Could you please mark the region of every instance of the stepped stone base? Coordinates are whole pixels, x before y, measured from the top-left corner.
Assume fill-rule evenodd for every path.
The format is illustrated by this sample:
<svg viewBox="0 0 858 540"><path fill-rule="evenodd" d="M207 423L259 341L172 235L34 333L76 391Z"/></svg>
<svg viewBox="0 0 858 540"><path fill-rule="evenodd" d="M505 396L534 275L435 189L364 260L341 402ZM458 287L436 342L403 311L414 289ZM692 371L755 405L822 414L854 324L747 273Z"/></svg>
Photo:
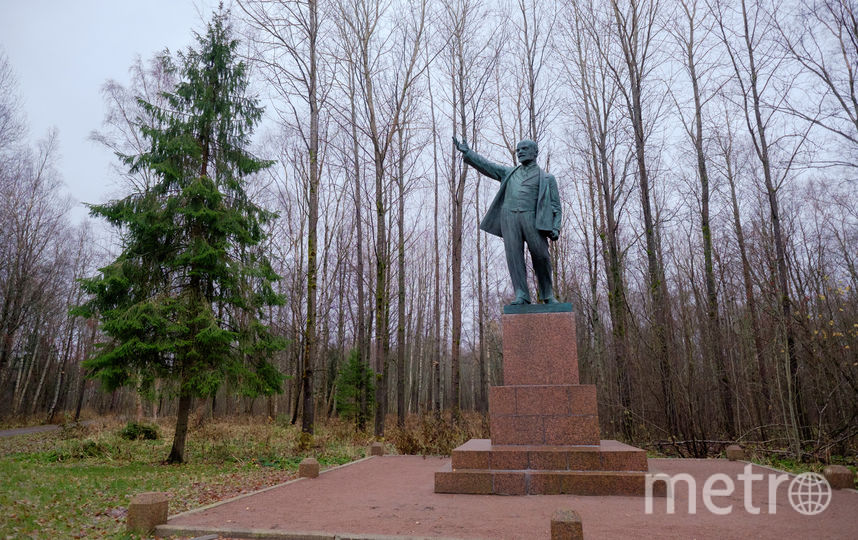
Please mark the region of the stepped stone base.
<svg viewBox="0 0 858 540"><path fill-rule="evenodd" d="M594 446L492 445L490 439L473 439L453 451L450 465L435 473L435 493L493 494L505 495L546 494L609 495L643 496L645 492L645 481L648 468L645 451L613 440L604 440ZM656 494L661 490L657 485Z"/></svg>
<svg viewBox="0 0 858 540"><path fill-rule="evenodd" d="M647 471L647 460L645 451L614 440L602 440L598 445L590 446L508 445L492 444L491 439L473 439L452 451L452 469L491 469L508 470L521 469L587 471Z"/></svg>
<svg viewBox="0 0 858 540"><path fill-rule="evenodd" d="M645 451L611 440L600 440L596 386L579 384L574 315L570 304L506 307L503 316L503 359L504 385L489 388L489 410L491 439L473 439L453 451L450 465L435 474L435 493L522 495L528 494L645 495L648 464ZM654 486L656 493L665 489L662 481Z"/></svg>

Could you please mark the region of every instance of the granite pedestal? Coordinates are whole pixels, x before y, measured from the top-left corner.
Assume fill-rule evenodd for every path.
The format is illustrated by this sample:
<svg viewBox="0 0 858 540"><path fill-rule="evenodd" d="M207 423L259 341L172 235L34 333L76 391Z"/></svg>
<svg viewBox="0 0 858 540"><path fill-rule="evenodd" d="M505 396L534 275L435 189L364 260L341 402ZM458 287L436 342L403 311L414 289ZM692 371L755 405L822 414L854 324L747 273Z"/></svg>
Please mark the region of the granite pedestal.
<svg viewBox="0 0 858 540"><path fill-rule="evenodd" d="M473 439L453 450L450 465L435 473L435 493L501 494L508 495L544 494L611 495L644 495L648 465L645 451L613 440L600 440L596 390L595 385L579 385L575 320L570 304L524 306L504 311L503 320L504 385L489 388L489 408L491 439Z"/></svg>

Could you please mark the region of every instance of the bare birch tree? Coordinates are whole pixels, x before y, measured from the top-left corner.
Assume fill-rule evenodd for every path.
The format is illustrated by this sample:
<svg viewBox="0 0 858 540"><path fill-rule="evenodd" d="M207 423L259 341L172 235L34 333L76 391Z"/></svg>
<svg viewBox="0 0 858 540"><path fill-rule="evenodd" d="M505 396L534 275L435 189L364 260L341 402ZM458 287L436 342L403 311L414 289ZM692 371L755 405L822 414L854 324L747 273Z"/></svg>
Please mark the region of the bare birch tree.
<svg viewBox="0 0 858 540"><path fill-rule="evenodd" d="M760 1L741 0L733 6L720 1L712 4L721 39L733 69L741 107L756 156L762 168L764 186L769 208L775 253L777 284L783 333L789 413L793 437L793 453L798 454L802 438L807 438L808 421L804 406L796 347L789 281L786 242L782 228L779 191L789 176L792 162L804 138L787 151L787 160L777 173L773 164L773 144L769 138L775 111L764 103L764 92L770 89L777 72L784 67L782 54L778 52L770 36L774 30L772 20ZM790 138L787 132L775 137L781 143Z"/></svg>
<svg viewBox="0 0 858 540"><path fill-rule="evenodd" d="M622 51L620 60L609 64L625 101L628 118L633 134L645 240L649 291L654 316L652 325L653 339L652 353L659 368L662 390L662 405L669 432L675 434L678 421L673 386L673 369L671 355L671 314L663 262L659 257L658 224L653 213L651 178L647 150L647 130L644 107L644 95L651 80L657 53L656 35L659 31L659 13L661 6L659 0L611 0L611 7L614 17L614 32Z"/></svg>
<svg viewBox="0 0 858 540"><path fill-rule="evenodd" d="M320 145L320 123L330 86L330 75L325 64L324 54L320 51L324 17L316 0L296 1L247 0L238 2L250 25L259 32L253 39L256 49L255 58L262 67L268 81L283 100L282 109L279 107L281 121L287 122L299 135L303 143L306 163L307 222L306 319L301 377L303 400L302 431L310 435L314 433L315 412L314 399L314 372L317 362L318 337L317 320L319 197L323 165L323 157Z"/></svg>

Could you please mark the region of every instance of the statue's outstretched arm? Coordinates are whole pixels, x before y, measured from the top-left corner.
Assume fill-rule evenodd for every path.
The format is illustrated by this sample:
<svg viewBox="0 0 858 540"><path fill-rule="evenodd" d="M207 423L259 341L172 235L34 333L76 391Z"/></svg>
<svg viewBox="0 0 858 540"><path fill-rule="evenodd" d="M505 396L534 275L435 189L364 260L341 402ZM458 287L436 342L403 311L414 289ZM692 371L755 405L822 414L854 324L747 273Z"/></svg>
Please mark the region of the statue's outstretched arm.
<svg viewBox="0 0 858 540"><path fill-rule="evenodd" d="M459 141L454 135L453 139L454 145L458 151L462 153L464 162L476 169L480 173L496 180L500 181L510 173L512 168L503 166L493 162L481 156L469 148L466 141Z"/></svg>

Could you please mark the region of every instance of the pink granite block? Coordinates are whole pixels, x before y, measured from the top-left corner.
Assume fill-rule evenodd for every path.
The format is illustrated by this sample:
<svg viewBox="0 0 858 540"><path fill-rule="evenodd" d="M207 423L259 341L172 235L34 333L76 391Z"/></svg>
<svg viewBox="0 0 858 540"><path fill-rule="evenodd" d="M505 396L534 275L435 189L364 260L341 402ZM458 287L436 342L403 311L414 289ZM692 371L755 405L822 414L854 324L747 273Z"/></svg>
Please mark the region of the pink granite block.
<svg viewBox="0 0 858 540"><path fill-rule="evenodd" d="M524 472L496 472L493 474L494 484L493 494L501 495L526 495L526 476Z"/></svg>
<svg viewBox="0 0 858 540"><path fill-rule="evenodd" d="M470 439L465 443L456 448L455 450L468 451L490 451L492 448L492 443L490 439L480 439L474 438Z"/></svg>
<svg viewBox="0 0 858 540"><path fill-rule="evenodd" d="M600 447L602 470L627 471L648 471L647 453L643 450L615 440L601 440Z"/></svg>
<svg viewBox="0 0 858 540"><path fill-rule="evenodd" d="M574 450L568 452L568 469L574 471L593 471L601 469L601 465L600 452L594 450L590 451L586 450Z"/></svg>
<svg viewBox="0 0 858 540"><path fill-rule="evenodd" d="M569 385L524 385L515 387L516 413L522 415L567 415L571 413L570 408Z"/></svg>
<svg viewBox="0 0 858 540"><path fill-rule="evenodd" d="M529 480L528 494L535 495L556 495L562 493L562 478L558 473L550 472L531 472Z"/></svg>
<svg viewBox="0 0 858 540"><path fill-rule="evenodd" d="M528 452L529 458L529 468L537 470L564 470L568 468L567 457L567 452L556 450L532 450Z"/></svg>
<svg viewBox="0 0 858 540"><path fill-rule="evenodd" d="M452 471L449 464L443 469L435 473L435 480L434 489L435 493L489 494L492 494L492 474L486 470L481 472L462 470L456 471Z"/></svg>
<svg viewBox="0 0 858 540"><path fill-rule="evenodd" d="M452 469L489 469L489 457L492 445L490 439L470 439L470 440L453 450L451 454Z"/></svg>
<svg viewBox="0 0 858 540"><path fill-rule="evenodd" d="M648 467L646 453L644 450L632 451L619 450L621 451L603 451L601 454L601 468L606 471L646 471Z"/></svg>
<svg viewBox="0 0 858 540"><path fill-rule="evenodd" d="M562 477L561 486L562 493L567 494L595 496L620 495L636 496L643 495L645 486L645 473L628 473L608 472L606 473L568 473Z"/></svg>
<svg viewBox="0 0 858 540"><path fill-rule="evenodd" d="M489 455L489 451L459 450L452 451L452 465L453 469L486 469L490 468Z"/></svg>
<svg viewBox="0 0 858 540"><path fill-rule="evenodd" d="M595 415L584 415L582 416L567 416L545 417L544 421L545 437L545 444L556 445L598 445L600 438L598 419Z"/></svg>
<svg viewBox="0 0 858 540"><path fill-rule="evenodd" d="M586 495L609 494L610 490L608 484L611 482L591 474L575 473L571 473L561 476L561 493L565 494L582 495Z"/></svg>
<svg viewBox="0 0 858 540"><path fill-rule="evenodd" d="M503 449L493 448L490 457L490 468L494 470L522 470L528 468L528 460L527 451L522 449L516 449L514 447L507 449Z"/></svg>
<svg viewBox="0 0 858 540"><path fill-rule="evenodd" d="M503 325L504 381L506 385L543 384L579 384L574 314L570 312L559 313L503 314Z"/></svg>
<svg viewBox="0 0 858 540"><path fill-rule="evenodd" d="M643 496L645 493L645 482L646 478L644 473L624 473L612 477L613 483L611 487L613 493L630 496ZM655 496L659 495L655 492Z"/></svg>
<svg viewBox="0 0 858 540"><path fill-rule="evenodd" d="M667 497L667 482L663 480L658 480L660 481L655 481L652 485L652 495L658 497ZM644 490L637 495L646 496L646 476L644 476ZM657 474L657 471L649 471L654 474Z"/></svg>
<svg viewBox="0 0 858 540"><path fill-rule="evenodd" d="M598 409L596 389L596 385L574 385L569 387L570 401L570 414L598 414Z"/></svg>
<svg viewBox="0 0 858 540"><path fill-rule="evenodd" d="M544 444L543 418L539 416L516 416L491 416L490 421L491 440L494 444L507 445L540 444Z"/></svg>
<svg viewBox="0 0 858 540"><path fill-rule="evenodd" d="M511 386L494 386L489 388L489 410L491 415L510 415L515 414L516 409L515 392L515 387Z"/></svg>
<svg viewBox="0 0 858 540"><path fill-rule="evenodd" d="M600 450L604 452L611 451L636 451L641 449L615 440L605 439L600 441Z"/></svg>

